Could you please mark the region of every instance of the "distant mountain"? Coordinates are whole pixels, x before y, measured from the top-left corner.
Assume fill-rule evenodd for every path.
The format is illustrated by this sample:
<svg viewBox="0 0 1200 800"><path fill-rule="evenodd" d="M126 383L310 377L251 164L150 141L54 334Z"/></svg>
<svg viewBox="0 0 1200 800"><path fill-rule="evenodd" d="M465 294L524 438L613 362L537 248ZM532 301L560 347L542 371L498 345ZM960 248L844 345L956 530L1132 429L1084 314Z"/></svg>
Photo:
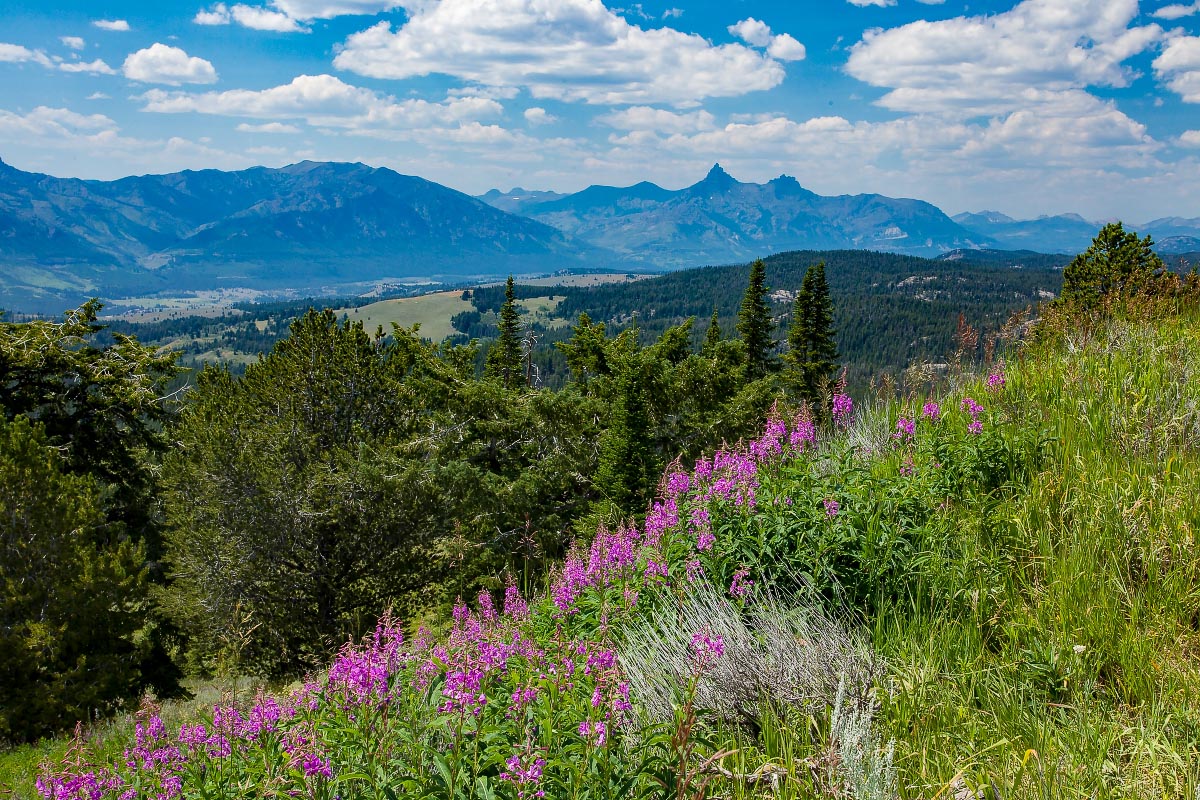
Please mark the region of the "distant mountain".
<svg viewBox="0 0 1200 800"><path fill-rule="evenodd" d="M434 182L360 164L304 162L279 169L255 168L237 172L210 170L132 177L110 182L76 180L23 172L0 162L0 306L44 311L92 294L111 297L234 287L312 291L376 280L411 278L482 278L574 267L621 264L621 258L575 241L543 223L507 213Z"/></svg>
<svg viewBox="0 0 1200 800"><path fill-rule="evenodd" d="M551 191L527 190L518 186L507 192L502 192L496 188L476 198L494 207L507 212L520 214L523 208L534 204L552 201L566 196L566 195Z"/></svg>
<svg viewBox="0 0 1200 800"><path fill-rule="evenodd" d="M1091 222L1076 214L1067 214L1040 217L1032 220L1016 220L996 212L980 212L959 214L952 217L954 221L981 237L985 237L997 243L1002 248L1012 250L1029 250L1046 253L1079 253L1089 246L1102 224Z"/></svg>
<svg viewBox="0 0 1200 800"><path fill-rule="evenodd" d="M646 181L629 187L593 186L571 195L544 202L524 203L509 207L578 239L645 263L670 267L728 263L788 250L849 248L877 250L928 256L954 249L991 246L995 242L964 229L928 202L872 194L825 197L803 188L795 179L784 175L765 184L741 183L717 165L700 182L680 190L668 190ZM480 199L497 198L492 191Z"/></svg>
<svg viewBox="0 0 1200 800"><path fill-rule="evenodd" d="M954 215L953 220L965 228L999 243L1005 248L1026 249L1047 253L1077 254L1088 247L1104 223L1089 221L1077 214L1066 214L1040 217L1032 220L1016 220L993 210ZM1155 250L1161 254L1176 254L1196 250L1200 244L1200 218L1168 217L1140 224L1125 224L1126 229L1134 231L1142 236L1149 235L1155 240Z"/></svg>

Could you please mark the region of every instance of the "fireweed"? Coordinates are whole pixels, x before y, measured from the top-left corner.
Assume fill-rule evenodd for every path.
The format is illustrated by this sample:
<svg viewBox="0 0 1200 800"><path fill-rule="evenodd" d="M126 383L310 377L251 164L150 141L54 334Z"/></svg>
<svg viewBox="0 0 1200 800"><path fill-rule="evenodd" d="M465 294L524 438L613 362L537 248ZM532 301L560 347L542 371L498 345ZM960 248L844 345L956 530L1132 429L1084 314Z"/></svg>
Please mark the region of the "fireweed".
<svg viewBox="0 0 1200 800"><path fill-rule="evenodd" d="M939 502L967 491L979 475L1014 458L995 425L979 436L986 410L968 398L956 416L932 402L902 415L893 472L868 469L838 436L822 437L810 416L773 413L759 438L699 459L691 470L671 465L643 522L600 529L589 544L576 546L551 577L546 595L527 600L511 585L500 599L483 592L472 605L456 604L449 633L437 640L422 631L408 638L397 620L386 614L372 635L343 647L328 669L283 696L262 696L249 709L218 705L205 720L170 731L154 716L139 722L132 745L115 763L90 765L84 759L46 769L37 786L44 798L158 798L227 796L256 786L273 794L313 798L430 795L444 797L524 797L625 796L655 783L637 768L650 757L637 748L656 746L637 729L638 686L632 685L615 655L625 630L704 583L719 587L739 607L752 614L758 587L774 587L812 597L831 592L851 607L868 605L879 589L901 579L914 530L934 523ZM717 632L699 633L692 651L706 669L737 655ZM853 425L853 403L841 394L834 415L838 429ZM904 514L880 513L884 502L903 504Z"/></svg>

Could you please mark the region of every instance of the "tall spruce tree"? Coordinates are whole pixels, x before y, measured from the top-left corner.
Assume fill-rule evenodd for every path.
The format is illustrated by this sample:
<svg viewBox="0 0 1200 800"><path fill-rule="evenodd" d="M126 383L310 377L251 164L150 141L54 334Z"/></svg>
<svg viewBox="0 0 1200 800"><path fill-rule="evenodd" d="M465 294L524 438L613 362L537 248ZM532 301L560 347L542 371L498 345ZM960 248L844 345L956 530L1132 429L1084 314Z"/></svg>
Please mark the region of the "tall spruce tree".
<svg viewBox="0 0 1200 800"><path fill-rule="evenodd" d="M721 330L719 324L718 309L714 306L712 316L706 334L702 349L702 355L708 357L712 357L715 353L717 347L721 340Z"/></svg>
<svg viewBox="0 0 1200 800"><path fill-rule="evenodd" d="M758 259L751 266L749 281L742 303L737 324L737 329L746 346L747 377L752 380L764 376L775 367L772 351L775 347L772 336L773 325L767 300L767 294L765 265L762 259Z"/></svg>
<svg viewBox="0 0 1200 800"><path fill-rule="evenodd" d="M795 300L792 322L788 334L789 351L785 357L799 393L814 409L824 408L826 384L836 370L838 354L833 323L833 308L825 273L825 265L823 261L809 267Z"/></svg>
<svg viewBox="0 0 1200 800"><path fill-rule="evenodd" d="M502 384L509 388L518 388L525 383L522 361L520 319L516 304L513 278L510 274L507 280L504 301L499 314L499 334L488 353L486 368L486 376L500 379Z"/></svg>

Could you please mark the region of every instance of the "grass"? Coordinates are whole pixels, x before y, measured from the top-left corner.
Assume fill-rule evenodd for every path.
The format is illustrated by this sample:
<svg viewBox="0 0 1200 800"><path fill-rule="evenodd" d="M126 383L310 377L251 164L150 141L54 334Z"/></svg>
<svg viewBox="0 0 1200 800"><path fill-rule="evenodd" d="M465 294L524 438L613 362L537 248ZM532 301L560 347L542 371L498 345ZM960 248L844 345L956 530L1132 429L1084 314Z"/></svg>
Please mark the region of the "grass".
<svg viewBox="0 0 1200 800"><path fill-rule="evenodd" d="M946 466L996 442L997 481L972 478L961 493L941 489L940 465L918 459L914 477L904 476L904 449L891 439L896 417L922 407L923 396L862 411L853 433L820 458L762 470L758 513L713 509L720 546L742 541L731 557L740 562L758 551L809 536L816 546L846 547L832 563L844 581L873 566L864 554L879 556L888 537L908 548L874 588L860 579L859 623L886 667L874 687L871 727L860 739L875 754L892 741L898 797L948 800L982 796L1009 798L1192 798L1200 791L1200 476L1200 312L1151 321L1115 321L1034 344L1010 354L1004 388L990 393L978 377L961 377L942 405L953 412L921 442L946 442ZM839 744L828 707L764 707L753 727L717 723L707 730L696 760L714 757L724 772L713 777L712 797L814 800L832 795L812 775L835 772ZM38 761L66 752L66 741L0 755L0 781L25 787ZM967 436L958 401L969 395L989 407L987 435ZM91 731L99 754L118 752L129 734L128 720ZM813 507L834 494L843 502L842 516L810 525L791 508ZM799 563L820 558L802 550L789 555ZM568 745L579 741L565 728L555 738ZM665 658L645 658L647 674ZM194 715L201 698L177 712ZM822 530L853 539L820 539ZM705 563L714 579L723 565ZM770 501L787 495L787 508ZM872 789L871 800L891 796Z"/></svg>
<svg viewBox="0 0 1200 800"><path fill-rule="evenodd" d="M438 342L456 332L450 324L451 317L457 313L473 310L474 306L469 301L461 299L461 292L450 291L382 301L339 311L339 319L343 314L352 322L362 322L369 333L373 333L378 326L383 326L385 333L390 333L393 322L407 328L419 323L421 336Z"/></svg>
<svg viewBox="0 0 1200 800"><path fill-rule="evenodd" d="M118 757L133 740L134 724L140 712L123 714L88 725L80 725L78 741L74 736L64 736L0 751L0 797L15 800L40 800L34 783L44 763L57 764L82 744L86 749L90 760L98 762ZM177 729L181 723L191 723L200 718L218 702L241 708L248 706L265 687L264 682L256 678L239 677L186 681L185 686L192 694L191 699L167 701L160 705L148 704L138 711L145 713L155 710L166 723Z"/></svg>

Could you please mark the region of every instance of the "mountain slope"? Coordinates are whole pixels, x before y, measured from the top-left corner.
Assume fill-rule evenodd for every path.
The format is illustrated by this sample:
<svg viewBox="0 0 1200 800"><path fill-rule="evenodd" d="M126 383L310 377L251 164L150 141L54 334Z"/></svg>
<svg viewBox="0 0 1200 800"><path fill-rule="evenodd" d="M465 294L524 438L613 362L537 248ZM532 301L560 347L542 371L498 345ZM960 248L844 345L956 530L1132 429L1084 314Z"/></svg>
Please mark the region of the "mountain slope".
<svg viewBox="0 0 1200 800"><path fill-rule="evenodd" d="M127 178L111 182L75 180L23 172L0 163L0 303L21 308L54 306L91 294L112 296L233 287L310 290L336 285L402 277L487 277L594 264L618 264L621 259L570 239L542 223L505 212L431 181L357 164L304 162L279 169L256 168L235 172L209 170Z"/></svg>
<svg viewBox="0 0 1200 800"><path fill-rule="evenodd" d="M862 248L921 255L935 255L952 249L990 246L991 240L968 232L932 205L918 200L890 198L874 194L823 197L803 188L793 177L781 176L764 184L740 183L716 164L702 181L676 192L645 182L629 187L593 186L575 194L545 202L521 204L516 210L591 244L616 251L632 259L661 266L680 267L739 261L787 250L817 248ZM491 192L482 199L498 202Z"/></svg>

